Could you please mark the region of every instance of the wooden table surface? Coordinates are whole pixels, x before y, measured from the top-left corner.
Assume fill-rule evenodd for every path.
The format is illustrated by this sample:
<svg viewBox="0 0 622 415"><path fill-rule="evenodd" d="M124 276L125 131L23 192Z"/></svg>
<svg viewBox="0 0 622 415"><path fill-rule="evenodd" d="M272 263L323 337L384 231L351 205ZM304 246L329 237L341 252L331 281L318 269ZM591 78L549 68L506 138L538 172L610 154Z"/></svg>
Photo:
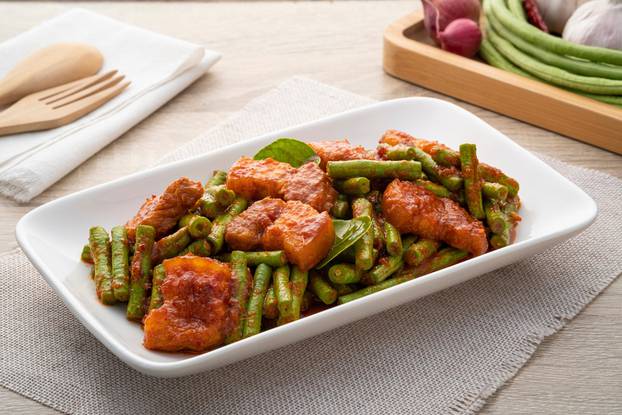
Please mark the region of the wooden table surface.
<svg viewBox="0 0 622 415"><path fill-rule="evenodd" d="M7 39L70 7L84 7L159 32L205 45L224 54L224 58L205 76L146 120L135 127L28 204L20 205L0 198L0 254L16 247L14 228L19 218L34 207L75 191L117 178L150 166L161 157L238 110L250 100L294 75L303 75L377 99L388 99L415 95L440 96L432 92L392 78L383 73L381 65L382 31L388 23L418 7L418 2L410 1L364 2L188 3L0 3L0 42ZM622 413L622 279L618 279L562 331L544 341L532 359L517 376L491 398L482 413L489 414L589 414ZM622 157L557 135L461 102L456 103L482 118L526 148L572 163L606 172L622 179ZM0 414L52 414L56 411L0 387Z"/></svg>

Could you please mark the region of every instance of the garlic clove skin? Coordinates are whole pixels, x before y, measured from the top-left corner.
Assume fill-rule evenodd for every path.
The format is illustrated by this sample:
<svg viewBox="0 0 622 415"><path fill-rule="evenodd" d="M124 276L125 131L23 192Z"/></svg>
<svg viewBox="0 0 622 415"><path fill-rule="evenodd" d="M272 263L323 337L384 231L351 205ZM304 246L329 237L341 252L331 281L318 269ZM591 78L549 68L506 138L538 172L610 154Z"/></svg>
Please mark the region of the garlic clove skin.
<svg viewBox="0 0 622 415"><path fill-rule="evenodd" d="M551 32L561 34L563 31L567 21L578 7L587 2L593 0L536 0L540 13Z"/></svg>
<svg viewBox="0 0 622 415"><path fill-rule="evenodd" d="M593 0L579 7L573 14L566 24L562 37L568 41L579 44L622 50L622 0Z"/></svg>

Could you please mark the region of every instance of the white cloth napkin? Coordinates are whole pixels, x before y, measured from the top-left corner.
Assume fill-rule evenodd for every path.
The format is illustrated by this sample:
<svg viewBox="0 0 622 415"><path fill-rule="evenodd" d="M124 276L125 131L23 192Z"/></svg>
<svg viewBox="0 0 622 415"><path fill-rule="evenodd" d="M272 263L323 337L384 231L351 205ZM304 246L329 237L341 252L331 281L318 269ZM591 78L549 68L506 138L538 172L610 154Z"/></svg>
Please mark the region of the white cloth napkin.
<svg viewBox="0 0 622 415"><path fill-rule="evenodd" d="M19 61L40 48L59 42L80 42L96 46L104 56L103 70L116 69L132 83L124 92L95 111L69 125L51 130L0 137L0 194L21 202L27 202L157 109L197 79L219 60L220 54L206 49L202 46L165 36L125 24L107 17L80 9L74 9L0 44L0 76L4 75Z"/></svg>

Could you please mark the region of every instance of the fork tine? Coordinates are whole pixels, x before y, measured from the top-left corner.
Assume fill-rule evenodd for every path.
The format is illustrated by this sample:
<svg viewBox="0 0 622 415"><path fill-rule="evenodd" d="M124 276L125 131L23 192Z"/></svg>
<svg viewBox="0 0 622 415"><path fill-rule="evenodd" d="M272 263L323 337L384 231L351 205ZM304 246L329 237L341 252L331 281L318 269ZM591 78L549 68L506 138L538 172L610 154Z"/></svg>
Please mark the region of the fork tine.
<svg viewBox="0 0 622 415"><path fill-rule="evenodd" d="M59 108L55 107L54 110L63 112L68 117L75 119L97 108L118 95L131 83L127 81L107 88L78 100L62 106Z"/></svg>
<svg viewBox="0 0 622 415"><path fill-rule="evenodd" d="M117 73L117 70L112 70L102 74L98 74L85 78L54 88L39 93L44 95L38 100L48 104L59 100L82 90L107 79L113 76Z"/></svg>
<svg viewBox="0 0 622 415"><path fill-rule="evenodd" d="M57 109L83 99L104 90L111 88L123 80L125 76L121 75L97 83L93 83L88 87L84 87L71 94L67 93L64 98L59 98L46 103L52 106L53 109Z"/></svg>
<svg viewBox="0 0 622 415"><path fill-rule="evenodd" d="M45 90L33 94L33 98L34 97L40 96L36 99L43 100L68 90L82 84L86 83L91 78L85 78L74 81Z"/></svg>

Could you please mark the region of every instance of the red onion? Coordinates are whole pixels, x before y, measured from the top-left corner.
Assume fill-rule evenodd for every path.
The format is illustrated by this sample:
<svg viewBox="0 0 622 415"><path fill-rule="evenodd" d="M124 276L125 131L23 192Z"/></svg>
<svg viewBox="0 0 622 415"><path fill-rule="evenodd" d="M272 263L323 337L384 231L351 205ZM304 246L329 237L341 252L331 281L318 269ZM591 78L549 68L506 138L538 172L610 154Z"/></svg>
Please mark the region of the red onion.
<svg viewBox="0 0 622 415"><path fill-rule="evenodd" d="M477 23L470 19L464 18L461 18L451 21L444 30L439 33L439 39L442 49L454 53L467 57L473 57L479 49L482 38L482 34Z"/></svg>
<svg viewBox="0 0 622 415"><path fill-rule="evenodd" d="M424 12L424 25L430 37L438 44L440 44L439 37L439 33L443 31L453 21L460 18L466 18L478 23L480 15L480 5L479 0L422 0Z"/></svg>
<svg viewBox="0 0 622 415"><path fill-rule="evenodd" d="M549 33L549 30L540 12L539 7L535 0L523 0L523 7L526 14L529 22L544 32Z"/></svg>

